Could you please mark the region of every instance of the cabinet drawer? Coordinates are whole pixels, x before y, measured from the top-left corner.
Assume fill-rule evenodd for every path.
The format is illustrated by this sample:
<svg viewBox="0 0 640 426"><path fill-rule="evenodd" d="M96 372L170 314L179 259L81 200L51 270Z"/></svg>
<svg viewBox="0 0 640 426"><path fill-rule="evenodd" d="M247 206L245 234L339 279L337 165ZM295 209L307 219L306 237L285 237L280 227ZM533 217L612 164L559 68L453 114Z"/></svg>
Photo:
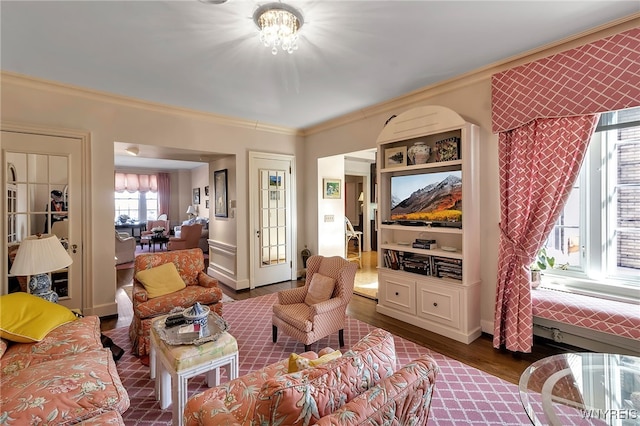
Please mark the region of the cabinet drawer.
<svg viewBox="0 0 640 426"><path fill-rule="evenodd" d="M460 324L460 290L453 288L439 287L431 285L427 286L421 286L418 290L418 316L453 327L458 328Z"/></svg>
<svg viewBox="0 0 640 426"><path fill-rule="evenodd" d="M415 281L406 279L388 276L379 276L383 279L381 289L383 293L378 295L382 300L384 306L415 315L416 311L415 300Z"/></svg>

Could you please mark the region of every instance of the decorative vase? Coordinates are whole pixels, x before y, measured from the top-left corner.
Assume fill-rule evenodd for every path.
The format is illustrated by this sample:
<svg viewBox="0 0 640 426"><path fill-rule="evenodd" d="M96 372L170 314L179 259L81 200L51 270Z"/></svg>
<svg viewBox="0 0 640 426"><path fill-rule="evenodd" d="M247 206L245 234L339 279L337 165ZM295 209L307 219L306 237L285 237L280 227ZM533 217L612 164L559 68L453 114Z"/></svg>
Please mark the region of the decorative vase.
<svg viewBox="0 0 640 426"><path fill-rule="evenodd" d="M198 324L204 326L208 324L208 317L210 309L207 305L202 305L197 301L191 308L187 308L183 311L183 315L187 324Z"/></svg>
<svg viewBox="0 0 640 426"><path fill-rule="evenodd" d="M431 152L431 148L422 141L419 141L414 143L407 151L407 156L413 165L423 164L427 163Z"/></svg>
<svg viewBox="0 0 640 426"><path fill-rule="evenodd" d="M531 273L531 285L532 289L536 289L540 286L541 282L541 272L538 270L532 270Z"/></svg>

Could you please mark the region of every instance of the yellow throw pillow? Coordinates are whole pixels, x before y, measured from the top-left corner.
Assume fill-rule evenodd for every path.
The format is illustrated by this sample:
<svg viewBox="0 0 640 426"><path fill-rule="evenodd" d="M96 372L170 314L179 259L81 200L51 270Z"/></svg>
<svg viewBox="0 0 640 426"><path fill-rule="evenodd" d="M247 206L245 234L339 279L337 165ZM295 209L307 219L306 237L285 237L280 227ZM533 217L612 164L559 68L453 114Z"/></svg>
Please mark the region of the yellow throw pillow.
<svg viewBox="0 0 640 426"><path fill-rule="evenodd" d="M150 269L139 271L134 277L140 282L141 282L148 294L148 298L153 298L158 297L178 291L186 287L185 283L179 274L173 261Z"/></svg>
<svg viewBox="0 0 640 426"><path fill-rule="evenodd" d="M335 285L335 280L331 278L315 272L311 280L308 291L304 301L307 305L311 305L331 299Z"/></svg>
<svg viewBox="0 0 640 426"><path fill-rule="evenodd" d="M310 368L327 363L342 356L341 351L340 353L339 349L315 359L311 360L294 353L290 354L289 361L288 373L293 373L308 368Z"/></svg>
<svg viewBox="0 0 640 426"><path fill-rule="evenodd" d="M38 342L45 338L48 333L59 326L78 319L73 312L64 306L50 302L39 297L23 292L17 292L1 296L0 301L0 337L15 342L25 343Z"/></svg>

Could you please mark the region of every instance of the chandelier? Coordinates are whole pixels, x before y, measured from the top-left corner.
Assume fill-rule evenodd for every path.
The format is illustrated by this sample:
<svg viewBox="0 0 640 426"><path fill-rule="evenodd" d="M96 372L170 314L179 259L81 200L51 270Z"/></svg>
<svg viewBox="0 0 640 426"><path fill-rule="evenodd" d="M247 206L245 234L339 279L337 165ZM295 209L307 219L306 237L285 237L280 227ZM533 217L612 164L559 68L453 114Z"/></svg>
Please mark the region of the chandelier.
<svg viewBox="0 0 640 426"><path fill-rule="evenodd" d="M298 32L303 24L303 18L299 11L292 7L282 3L269 3L258 8L252 17L260 32L260 40L266 47L270 47L273 55L277 55L279 47L290 54L298 48L297 42L298 36Z"/></svg>

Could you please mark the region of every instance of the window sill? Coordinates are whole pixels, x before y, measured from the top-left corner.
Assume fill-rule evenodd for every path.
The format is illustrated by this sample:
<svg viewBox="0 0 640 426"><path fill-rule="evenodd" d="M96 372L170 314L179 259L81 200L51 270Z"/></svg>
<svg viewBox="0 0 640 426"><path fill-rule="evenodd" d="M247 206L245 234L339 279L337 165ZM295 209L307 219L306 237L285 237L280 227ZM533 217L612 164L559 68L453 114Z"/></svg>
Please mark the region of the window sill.
<svg viewBox="0 0 640 426"><path fill-rule="evenodd" d="M544 273L540 287L543 288L588 296L602 299L611 300L635 304L640 304L640 287L619 282L604 282L572 276L564 276L552 273Z"/></svg>

